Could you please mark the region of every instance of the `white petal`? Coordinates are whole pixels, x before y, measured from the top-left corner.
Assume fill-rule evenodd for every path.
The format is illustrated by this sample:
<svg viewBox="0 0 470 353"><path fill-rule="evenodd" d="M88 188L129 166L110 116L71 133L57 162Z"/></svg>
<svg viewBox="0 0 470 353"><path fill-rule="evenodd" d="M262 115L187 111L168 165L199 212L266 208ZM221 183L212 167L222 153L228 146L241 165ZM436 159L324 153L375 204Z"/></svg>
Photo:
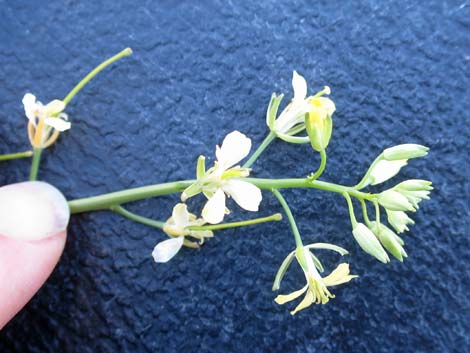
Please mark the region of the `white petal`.
<svg viewBox="0 0 470 353"><path fill-rule="evenodd" d="M374 185L381 183L389 179L398 174L401 168L407 164L407 160L398 160L394 161L380 160L374 167L371 172L370 175L372 181L371 184Z"/></svg>
<svg viewBox="0 0 470 353"><path fill-rule="evenodd" d="M167 262L176 255L182 246L184 241L184 237L180 237L168 239L157 244L154 249L152 253L155 262L159 263L163 263Z"/></svg>
<svg viewBox="0 0 470 353"><path fill-rule="evenodd" d="M182 203L179 203L173 207L172 218L174 223L177 228L183 228L187 226L189 222L190 216L186 205Z"/></svg>
<svg viewBox="0 0 470 353"><path fill-rule="evenodd" d="M225 170L234 165L240 161L247 156L251 148L251 139L246 136L238 131L233 131L225 137L221 147L217 146L216 149L216 154L217 160L221 168Z"/></svg>
<svg viewBox="0 0 470 353"><path fill-rule="evenodd" d="M66 229L70 215L68 204L61 192L51 185L43 182L33 181L35 182L25 182L7 185L0 188L0 237L3 236L23 240L36 240L43 239Z"/></svg>
<svg viewBox="0 0 470 353"><path fill-rule="evenodd" d="M29 120L33 123L34 123L35 115L35 110L37 109L36 98L33 94L29 93L28 93L26 94L25 94L22 100L22 102L24 106L25 114Z"/></svg>
<svg viewBox="0 0 470 353"><path fill-rule="evenodd" d="M303 76L299 75L296 71L293 71L292 83L294 94L294 101L299 102L305 99L305 98L307 94L307 85L306 81Z"/></svg>
<svg viewBox="0 0 470 353"><path fill-rule="evenodd" d="M45 124L46 124L56 129L57 130L62 132L67 130L71 128L71 123L66 121L59 118L47 118L44 120Z"/></svg>
<svg viewBox="0 0 470 353"><path fill-rule="evenodd" d="M65 108L66 105L65 104L63 101L59 100L56 99L48 103L44 108L48 115L48 116L62 112Z"/></svg>
<svg viewBox="0 0 470 353"><path fill-rule="evenodd" d="M216 224L222 222L225 214L225 195L222 189L218 189L214 195L208 200L204 207L202 211L202 216L204 220L208 223L212 224Z"/></svg>
<svg viewBox="0 0 470 353"><path fill-rule="evenodd" d="M256 186L250 183L241 180L235 179L229 179L223 187L223 188L236 202L239 206L246 210L251 211L258 211L260 203L262 199L262 194L260 189Z"/></svg>

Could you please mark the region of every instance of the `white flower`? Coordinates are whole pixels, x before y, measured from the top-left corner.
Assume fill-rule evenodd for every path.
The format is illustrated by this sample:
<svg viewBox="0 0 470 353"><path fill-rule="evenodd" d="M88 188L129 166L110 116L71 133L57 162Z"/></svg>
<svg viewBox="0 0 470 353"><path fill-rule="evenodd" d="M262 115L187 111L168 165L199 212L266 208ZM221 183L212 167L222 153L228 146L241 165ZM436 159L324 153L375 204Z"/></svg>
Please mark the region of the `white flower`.
<svg viewBox="0 0 470 353"><path fill-rule="evenodd" d="M166 222L164 226L163 231L173 238L161 242L156 245L152 253L155 262L163 263L168 261L177 254L183 245L197 248L198 244L189 241L184 238L187 236L199 239L201 245L206 237L213 237L213 232L209 230L193 230L187 229L187 227L194 226L201 226L205 224L204 220L195 218L197 217L193 214L189 213L185 204L179 203L173 207L172 216Z"/></svg>
<svg viewBox="0 0 470 353"><path fill-rule="evenodd" d="M41 102L37 101L35 96L28 92L23 98L22 102L24 106L25 113L30 123L28 130L31 143L34 147L44 148L53 143L58 138L58 133L54 133L53 129L60 132L70 129L71 125L66 114L62 112L65 108L65 103L60 100L54 100L44 106ZM41 127L42 122L46 125ZM39 137L35 135L39 133Z"/></svg>
<svg viewBox="0 0 470 353"><path fill-rule="evenodd" d="M258 211L262 197L261 190L256 186L241 179L249 175L250 169L234 166L249 154L251 147L251 140L243 134L237 131L233 131L225 137L221 147L216 147L216 160L215 165L204 174L196 183L192 185L183 192L182 197L183 201L203 191L208 200L202 211L202 216L206 222L213 224L222 222L226 211L226 195L232 197L239 206L248 211Z"/></svg>
<svg viewBox="0 0 470 353"><path fill-rule="evenodd" d="M327 287L334 286L348 282L358 276L349 274L349 264L345 263L342 263L326 277L322 278L314 264L312 255L307 247L303 247L296 250L296 258L302 268L307 284L301 289L286 295L278 295L275 299L276 303L281 304L281 305L293 300L306 293L304 298L291 313L293 315L302 310L308 307L314 303L319 304L324 304L328 302L330 298L334 298L334 295L329 291Z"/></svg>
<svg viewBox="0 0 470 353"><path fill-rule="evenodd" d="M286 107L274 122L273 129L280 138L289 140L289 136L292 136L305 129L305 113L312 113L317 117L321 124L327 115L331 117L335 110L335 104L329 99L320 96L327 94L328 96L331 92L330 88L327 86L315 95L307 97L307 84L305 79L294 70L292 80L292 85L294 93L294 97L290 104ZM308 137L306 141L308 143Z"/></svg>

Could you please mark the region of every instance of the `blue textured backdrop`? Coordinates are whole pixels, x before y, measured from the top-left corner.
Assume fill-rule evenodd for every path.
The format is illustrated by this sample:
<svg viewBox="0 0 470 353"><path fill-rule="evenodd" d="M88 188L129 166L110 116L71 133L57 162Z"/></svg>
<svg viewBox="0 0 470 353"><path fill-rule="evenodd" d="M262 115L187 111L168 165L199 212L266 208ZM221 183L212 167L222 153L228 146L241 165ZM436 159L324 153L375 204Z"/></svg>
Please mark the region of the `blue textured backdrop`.
<svg viewBox="0 0 470 353"><path fill-rule="evenodd" d="M334 290L338 297L325 306L315 306L292 318L287 307L276 306L270 289L277 267L294 245L287 224L265 225L220 233L199 251L184 250L169 265L154 264L149 253L164 234L106 212L73 216L65 252L52 277L25 309L0 333L0 352L460 352L469 351L470 313L469 298L469 163L470 5L461 1L337 1L244 2L210 1L195 2L165 1L0 1L0 57L1 153L28 148L21 99L25 92L34 92L43 102L62 97L93 65L129 45L136 53L98 76L68 107L74 128L46 153L39 177L59 187L69 199L162 181L192 178L197 155L213 156L214 147L226 133L238 128L259 143L266 133L263 114L272 91L289 93L293 68L305 75L313 91L330 84L337 107L334 135L329 150L329 163L323 179L346 184L356 183L367 168L368 162L384 148L408 141L432 147L428 158L411 162L399 178L426 178L436 183L432 201L423 204L411 232L405 236L409 257L404 264L394 261L386 267L361 252L351 236L344 199L327 193L301 190L285 192L307 241L332 241L349 249L352 269L361 278ZM306 146L293 146L276 141L255 165L254 175L270 177L303 176L317 167L318 157ZM139 202L130 208L159 219L166 218L177 196ZM0 186L26 179L28 160L0 164ZM283 284L285 290L297 288L303 281L301 271L291 270ZM263 215L280 210L272 196L264 195Z"/></svg>

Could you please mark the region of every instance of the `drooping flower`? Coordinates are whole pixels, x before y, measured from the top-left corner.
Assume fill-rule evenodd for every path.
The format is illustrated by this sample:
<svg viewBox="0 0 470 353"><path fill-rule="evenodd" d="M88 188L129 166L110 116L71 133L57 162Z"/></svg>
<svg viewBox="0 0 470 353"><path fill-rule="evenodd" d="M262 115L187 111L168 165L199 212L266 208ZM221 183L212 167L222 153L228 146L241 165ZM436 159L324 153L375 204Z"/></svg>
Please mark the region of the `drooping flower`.
<svg viewBox="0 0 470 353"><path fill-rule="evenodd" d="M68 116L63 111L66 105L62 100L53 100L44 106L41 102L37 101L35 96L28 92L23 98L22 102L24 106L25 114L29 120L28 129L29 138L32 146L38 148L46 148L55 142L60 132L70 129L71 125L68 121Z"/></svg>
<svg viewBox="0 0 470 353"><path fill-rule="evenodd" d="M184 237L191 237L199 240L199 244L203 243L205 238L213 237L213 232L209 230L192 230L187 228L191 226L201 226L207 223L203 220L198 218L193 214L189 213L185 204L179 203L173 207L172 216L166 222L162 230L171 237L171 238L158 243L153 250L152 255L155 261L161 263L166 262L176 255L183 245L186 245L190 247L198 247L198 244L188 240Z"/></svg>
<svg viewBox="0 0 470 353"><path fill-rule="evenodd" d="M328 302L330 298L334 298L334 295L327 288L348 282L358 276L354 275L350 275L349 264L345 263L341 263L337 268L324 278L322 278L315 265L313 256L308 247L301 247L296 249L295 256L303 271L307 283L303 288L286 295L278 295L275 299L276 303L281 304L281 305L296 299L305 293L305 297L304 298L291 313L293 315L315 303L316 304L324 304Z"/></svg>
<svg viewBox="0 0 470 353"><path fill-rule="evenodd" d="M205 221L212 224L221 223L226 213L226 195L232 197L239 206L248 211L258 211L262 197L261 190L256 186L241 179L248 176L250 172L249 168L244 168L235 165L247 156L251 148L251 140L243 134L238 131L233 131L225 137L221 146L216 146L216 161L214 166L207 171L198 172L198 180L184 191L181 197L183 201L202 192L209 199L202 210L202 216Z"/></svg>
<svg viewBox="0 0 470 353"><path fill-rule="evenodd" d="M323 90L312 96L307 96L307 83L303 76L294 71L292 79L292 84L294 95L292 100L281 113L278 118L272 122L269 120L275 118L268 109L267 120L268 126L275 132L277 136L286 141L291 142L293 141L292 137L305 129L305 115L309 113L309 121L313 128L321 128L323 137L323 127L327 125L326 118L332 116L335 110L335 106L332 100L321 96L325 95L329 95L331 91L329 87L325 86ZM276 101L276 112L282 96L273 96ZM310 140L305 137L307 143Z"/></svg>

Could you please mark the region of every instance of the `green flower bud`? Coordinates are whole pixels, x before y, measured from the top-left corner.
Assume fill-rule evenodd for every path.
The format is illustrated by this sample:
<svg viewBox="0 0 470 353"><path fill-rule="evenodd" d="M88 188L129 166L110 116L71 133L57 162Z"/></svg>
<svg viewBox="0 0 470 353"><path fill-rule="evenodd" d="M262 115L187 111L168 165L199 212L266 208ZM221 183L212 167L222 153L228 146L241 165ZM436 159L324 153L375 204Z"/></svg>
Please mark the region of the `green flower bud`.
<svg viewBox="0 0 470 353"><path fill-rule="evenodd" d="M432 182L425 180L414 179L410 179L403 182L395 186L394 189L397 189L411 191L419 191L424 190L426 191L433 190L432 183Z"/></svg>
<svg viewBox="0 0 470 353"><path fill-rule="evenodd" d="M414 224L415 222L410 218L408 216L405 212L401 211L394 211L386 210L387 216L388 221L397 232L400 233L404 232L409 230L407 224Z"/></svg>
<svg viewBox="0 0 470 353"><path fill-rule="evenodd" d="M382 245L396 258L401 262L403 262L403 257L407 257L406 253L402 246L403 241L390 229L383 224L379 224L378 230L376 221L370 223L370 228L374 233L377 237Z"/></svg>
<svg viewBox="0 0 470 353"><path fill-rule="evenodd" d="M413 158L422 157L427 155L429 148L421 145L415 144L401 144L403 145L398 145L384 150L383 155L385 159L390 161L399 160L405 160Z"/></svg>
<svg viewBox="0 0 470 353"><path fill-rule="evenodd" d="M380 205L389 210L396 211L415 211L415 209L408 199L399 192L392 189L384 191L379 194L377 199Z"/></svg>
<svg viewBox="0 0 470 353"><path fill-rule="evenodd" d="M319 152L325 149L328 145L331 137L333 124L331 116L325 113L324 115L317 111L313 111L306 114L305 119L305 124L312 148Z"/></svg>
<svg viewBox="0 0 470 353"><path fill-rule="evenodd" d="M376 237L373 232L362 223L357 223L353 230L353 235L355 239L361 248L367 253L371 255L383 263L386 263L390 261L389 257Z"/></svg>

